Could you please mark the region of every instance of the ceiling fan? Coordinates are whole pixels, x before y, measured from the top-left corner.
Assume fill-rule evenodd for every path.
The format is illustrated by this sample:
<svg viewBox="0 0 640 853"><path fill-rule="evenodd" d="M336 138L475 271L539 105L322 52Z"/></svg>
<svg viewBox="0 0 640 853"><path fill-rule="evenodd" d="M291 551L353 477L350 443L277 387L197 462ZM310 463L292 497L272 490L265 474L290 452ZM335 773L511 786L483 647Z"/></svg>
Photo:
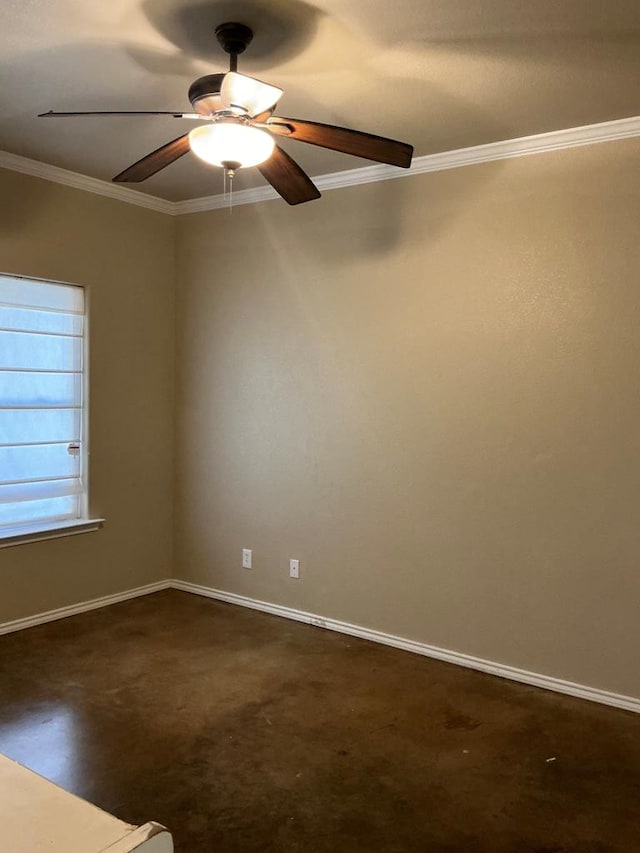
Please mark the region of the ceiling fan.
<svg viewBox="0 0 640 853"><path fill-rule="evenodd" d="M248 26L238 23L222 23L215 31L219 43L230 56L230 70L226 73L211 74L199 78L191 84L188 95L194 112L167 111L45 112L38 117L120 116L168 116L205 122L147 155L114 177L113 182L141 182L172 163L190 150L207 163L222 167L231 179L240 167L257 166L262 175L289 204L293 205L319 198L320 192L302 169L275 141L273 136L282 136L367 159L404 168L411 166L413 147L405 143L351 129L304 120L278 117L272 114L284 90L237 72L237 58L251 42L254 33Z"/></svg>

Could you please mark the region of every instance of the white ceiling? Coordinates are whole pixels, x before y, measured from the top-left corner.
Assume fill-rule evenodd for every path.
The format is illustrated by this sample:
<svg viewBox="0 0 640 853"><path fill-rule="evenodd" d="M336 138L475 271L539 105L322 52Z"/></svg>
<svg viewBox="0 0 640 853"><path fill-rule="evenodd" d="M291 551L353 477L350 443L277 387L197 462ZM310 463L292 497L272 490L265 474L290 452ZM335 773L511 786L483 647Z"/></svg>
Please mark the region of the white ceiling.
<svg viewBox="0 0 640 853"><path fill-rule="evenodd" d="M188 109L187 89L196 76L228 69L228 59L216 42L213 27L226 20L237 20L254 27L254 42L240 59L239 69L285 89L278 113L352 127L412 143L419 155L640 114L640 3L636 0L389 0L155 0L4 0L0 9L0 149L107 180L150 151L193 126L170 118L132 118L37 119L36 114L47 110ZM174 201L220 193L222 173L188 155L135 188ZM361 160L289 140L282 144L309 174L318 175L368 164ZM237 189L264 183L255 169L238 174Z"/></svg>

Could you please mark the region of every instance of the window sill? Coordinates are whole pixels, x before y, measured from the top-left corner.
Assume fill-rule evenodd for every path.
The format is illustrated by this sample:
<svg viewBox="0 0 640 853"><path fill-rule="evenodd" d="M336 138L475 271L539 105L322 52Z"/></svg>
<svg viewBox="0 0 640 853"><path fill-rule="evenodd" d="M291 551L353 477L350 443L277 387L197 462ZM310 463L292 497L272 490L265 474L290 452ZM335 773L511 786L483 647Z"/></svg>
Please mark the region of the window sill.
<svg viewBox="0 0 640 853"><path fill-rule="evenodd" d="M96 531L103 526L105 519L73 519L67 521L34 525L23 525L5 529L0 534L0 548L8 547L21 544L63 537Z"/></svg>

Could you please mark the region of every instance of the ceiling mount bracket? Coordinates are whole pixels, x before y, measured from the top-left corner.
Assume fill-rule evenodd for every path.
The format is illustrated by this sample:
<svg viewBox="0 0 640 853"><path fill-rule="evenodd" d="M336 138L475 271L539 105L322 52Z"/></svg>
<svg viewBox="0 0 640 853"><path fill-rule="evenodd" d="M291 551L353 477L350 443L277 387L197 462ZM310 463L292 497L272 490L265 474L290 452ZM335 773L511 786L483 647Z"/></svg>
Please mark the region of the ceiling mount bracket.
<svg viewBox="0 0 640 853"><path fill-rule="evenodd" d="M244 52L253 39L253 32L250 27L240 23L234 22L227 22L217 26L215 32L217 39L224 51L230 54L230 71L237 71L237 56Z"/></svg>

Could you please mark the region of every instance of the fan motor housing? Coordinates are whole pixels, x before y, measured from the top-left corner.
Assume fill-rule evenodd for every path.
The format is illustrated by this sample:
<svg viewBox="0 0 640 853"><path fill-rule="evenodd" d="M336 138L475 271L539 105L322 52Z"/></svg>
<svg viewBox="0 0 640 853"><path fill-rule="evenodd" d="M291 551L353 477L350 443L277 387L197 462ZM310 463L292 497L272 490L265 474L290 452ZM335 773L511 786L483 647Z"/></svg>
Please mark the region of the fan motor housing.
<svg viewBox="0 0 640 853"><path fill-rule="evenodd" d="M188 97L195 111L202 115L211 115L222 108L220 94L224 73L215 73L217 74L206 75L194 81L189 88Z"/></svg>

